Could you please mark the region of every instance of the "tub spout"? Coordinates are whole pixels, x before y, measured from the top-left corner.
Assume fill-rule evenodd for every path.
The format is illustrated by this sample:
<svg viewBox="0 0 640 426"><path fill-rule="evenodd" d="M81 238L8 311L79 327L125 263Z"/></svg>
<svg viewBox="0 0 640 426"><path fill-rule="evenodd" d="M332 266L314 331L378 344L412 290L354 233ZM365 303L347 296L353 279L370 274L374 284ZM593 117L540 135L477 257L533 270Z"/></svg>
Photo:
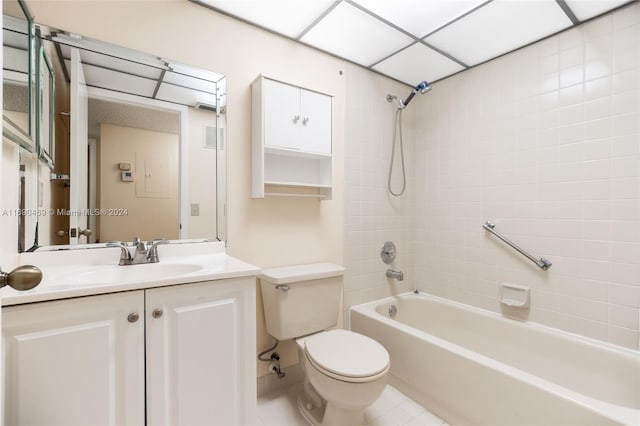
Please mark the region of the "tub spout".
<svg viewBox="0 0 640 426"><path fill-rule="evenodd" d="M395 269L387 269L386 273L386 277L395 279L399 281L403 281L404 277L403 272Z"/></svg>

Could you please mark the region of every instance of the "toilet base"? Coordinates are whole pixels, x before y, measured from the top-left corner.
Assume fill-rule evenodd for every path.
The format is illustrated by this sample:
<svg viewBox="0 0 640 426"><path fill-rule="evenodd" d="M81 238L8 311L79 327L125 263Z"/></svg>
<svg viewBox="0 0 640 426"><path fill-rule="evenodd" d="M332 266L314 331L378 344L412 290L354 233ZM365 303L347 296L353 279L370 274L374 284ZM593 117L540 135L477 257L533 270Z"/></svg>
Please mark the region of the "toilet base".
<svg viewBox="0 0 640 426"><path fill-rule="evenodd" d="M318 394L309 381L308 377L305 375L301 391L297 398L297 402L298 410L309 424L315 426L321 424L326 406L326 401Z"/></svg>
<svg viewBox="0 0 640 426"><path fill-rule="evenodd" d="M353 410L345 409L334 404L329 403L319 396L305 377L305 382L302 390L297 399L297 406L299 411L308 423L313 426L364 425L364 413L362 409L358 410ZM317 401L321 401L320 405Z"/></svg>
<svg viewBox="0 0 640 426"><path fill-rule="evenodd" d="M312 405L304 399L303 395L298 395L297 399L297 403L298 409L301 414L310 425L315 426L321 425L321 420L323 417L325 409L325 406L316 406Z"/></svg>
<svg viewBox="0 0 640 426"><path fill-rule="evenodd" d="M327 403L327 404L321 425L364 425L364 413L363 409L348 410L331 403Z"/></svg>

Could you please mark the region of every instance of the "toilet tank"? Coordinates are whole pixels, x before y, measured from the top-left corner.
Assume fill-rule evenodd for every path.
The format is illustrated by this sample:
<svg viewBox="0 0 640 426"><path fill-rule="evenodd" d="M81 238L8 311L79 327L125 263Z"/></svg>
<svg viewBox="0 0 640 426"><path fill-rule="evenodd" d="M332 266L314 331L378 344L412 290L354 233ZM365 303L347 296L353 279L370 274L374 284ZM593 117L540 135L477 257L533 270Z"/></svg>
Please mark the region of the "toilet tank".
<svg viewBox="0 0 640 426"><path fill-rule="evenodd" d="M279 340L285 340L311 334L331 327L336 325L339 311L342 291L342 278L345 268L339 265L328 263L318 263L263 269L258 276L260 282L267 330L269 334Z"/></svg>

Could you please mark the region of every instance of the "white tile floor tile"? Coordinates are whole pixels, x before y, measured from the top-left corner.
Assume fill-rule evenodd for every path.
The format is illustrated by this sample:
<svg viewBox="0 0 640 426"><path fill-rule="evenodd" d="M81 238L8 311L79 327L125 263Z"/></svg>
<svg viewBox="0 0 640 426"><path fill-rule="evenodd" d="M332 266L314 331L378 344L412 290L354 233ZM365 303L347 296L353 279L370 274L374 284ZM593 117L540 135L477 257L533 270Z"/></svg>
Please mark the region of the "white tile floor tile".
<svg viewBox="0 0 640 426"><path fill-rule="evenodd" d="M365 410L365 424L372 426L408 425L441 426L447 426L443 420L428 411L422 406L388 384L382 394L377 401ZM258 425L263 426L308 426L308 424L299 412L296 403L297 394L300 390L300 385L296 385L290 388L278 391L258 398Z"/></svg>

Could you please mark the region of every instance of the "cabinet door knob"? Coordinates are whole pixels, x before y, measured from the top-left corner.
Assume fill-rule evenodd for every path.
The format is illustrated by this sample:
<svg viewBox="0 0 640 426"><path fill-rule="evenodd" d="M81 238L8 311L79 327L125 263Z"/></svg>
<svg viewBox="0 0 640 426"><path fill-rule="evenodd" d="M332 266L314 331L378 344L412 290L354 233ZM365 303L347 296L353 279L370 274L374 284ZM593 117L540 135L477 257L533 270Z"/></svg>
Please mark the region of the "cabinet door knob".
<svg viewBox="0 0 640 426"><path fill-rule="evenodd" d="M309 121L309 117L304 117L302 121L303 125L306 125Z"/></svg>
<svg viewBox="0 0 640 426"><path fill-rule="evenodd" d="M162 309L158 309L160 308L153 310L152 315L152 317L157 319L158 318L162 317L163 313Z"/></svg>
<svg viewBox="0 0 640 426"><path fill-rule="evenodd" d="M130 313L127 318L128 322L133 323L137 322L139 318L139 314L134 312L135 313Z"/></svg>
<svg viewBox="0 0 640 426"><path fill-rule="evenodd" d="M299 115L295 115L293 118L293 122L294 124L298 122L300 120L300 116Z"/></svg>

